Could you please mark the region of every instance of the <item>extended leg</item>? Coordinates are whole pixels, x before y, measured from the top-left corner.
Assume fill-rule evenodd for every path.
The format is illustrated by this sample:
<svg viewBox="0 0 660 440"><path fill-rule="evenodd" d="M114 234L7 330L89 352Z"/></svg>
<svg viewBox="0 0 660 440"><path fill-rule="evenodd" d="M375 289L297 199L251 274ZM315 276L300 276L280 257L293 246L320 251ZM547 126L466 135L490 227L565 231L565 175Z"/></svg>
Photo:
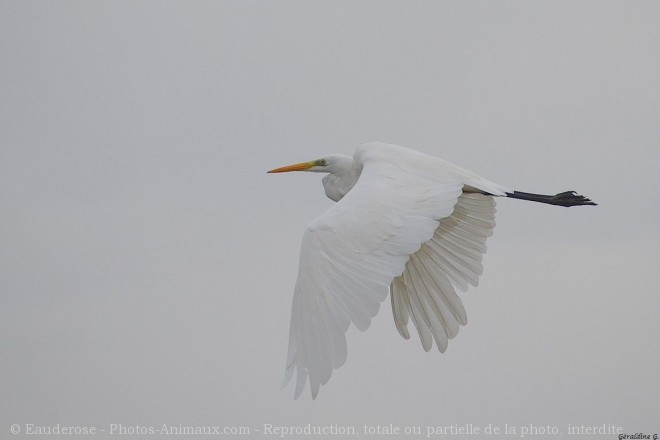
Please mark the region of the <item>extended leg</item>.
<svg viewBox="0 0 660 440"><path fill-rule="evenodd" d="M507 197L517 199L537 202L566 207L589 205L598 205L590 200L590 199L578 194L574 191L568 191L556 194L557 195L542 195L515 191L512 193L506 193Z"/></svg>

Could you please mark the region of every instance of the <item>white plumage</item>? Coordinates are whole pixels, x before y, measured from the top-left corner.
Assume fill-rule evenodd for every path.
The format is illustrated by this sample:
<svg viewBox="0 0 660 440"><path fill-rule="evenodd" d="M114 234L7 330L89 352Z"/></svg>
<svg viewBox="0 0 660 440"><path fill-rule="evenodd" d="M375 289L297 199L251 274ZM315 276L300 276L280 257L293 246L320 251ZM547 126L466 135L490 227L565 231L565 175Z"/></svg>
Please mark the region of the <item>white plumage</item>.
<svg viewBox="0 0 660 440"><path fill-rule="evenodd" d="M411 319L419 334L423 348L428 351L434 339L441 353L446 350L448 341L457 334L459 326L467 324L467 314L454 288L465 291L469 284L476 286L482 271L482 255L486 251L485 240L493 233L495 209L494 196L514 196L508 189L448 162L400 146L371 142L357 148L353 157L334 155L313 161L276 169L270 172L307 171L330 173L323 179L326 195L337 203L309 225L303 235L298 276L294 291L285 379L285 384L296 375L295 397L300 396L308 380L314 399L321 385L328 383L333 370L345 363L347 353L346 332L351 322L362 332L367 329L390 291L395 326L404 338L410 338L407 326Z"/></svg>

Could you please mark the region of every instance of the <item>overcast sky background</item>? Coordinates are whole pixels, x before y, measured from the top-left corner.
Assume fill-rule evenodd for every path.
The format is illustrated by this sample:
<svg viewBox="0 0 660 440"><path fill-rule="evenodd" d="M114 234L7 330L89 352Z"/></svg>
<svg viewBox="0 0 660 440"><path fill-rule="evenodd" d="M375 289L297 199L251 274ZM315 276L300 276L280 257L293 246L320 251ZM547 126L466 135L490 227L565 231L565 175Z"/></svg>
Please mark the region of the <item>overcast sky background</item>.
<svg viewBox="0 0 660 440"><path fill-rule="evenodd" d="M659 431L660 362L659 211L660 113L660 1L502 2L386 1L30 2L1 0L0 5L0 283L0 432L4 439L11 424L137 425L188 424L261 428L265 424L440 426L459 423L559 426L616 424L629 433ZM291 301L303 228L332 204L324 195L318 174L266 175L271 168L335 153L351 154L357 145L371 141L397 143L444 158L518 191L549 193L575 189L597 201L600 206L570 209L498 199L498 225L490 241L481 284L463 295L469 319L445 354L424 352L416 334L407 342L396 333L388 300L367 332L348 331L348 360L312 402L308 390L295 402L292 387L279 391L287 349Z"/></svg>

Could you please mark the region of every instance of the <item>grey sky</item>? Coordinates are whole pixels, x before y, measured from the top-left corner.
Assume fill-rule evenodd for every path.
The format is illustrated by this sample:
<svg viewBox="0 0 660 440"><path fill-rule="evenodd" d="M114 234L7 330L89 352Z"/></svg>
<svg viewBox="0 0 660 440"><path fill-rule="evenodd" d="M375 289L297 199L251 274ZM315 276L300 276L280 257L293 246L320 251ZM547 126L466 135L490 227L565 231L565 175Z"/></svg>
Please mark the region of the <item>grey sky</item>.
<svg viewBox="0 0 660 440"><path fill-rule="evenodd" d="M435 426L457 423L559 426L612 423L630 432L658 432L660 298L656 275L660 258L658 195L660 151L660 2L613 2L428 2L390 1L28 2L0 1L0 189L2 245L0 249L0 434L5 437L11 424L238 425L250 426L307 424ZM333 153L352 154L355 145L371 141L397 143L436 155L517 190L547 193L576 189L599 203L598 207L564 209L510 200L498 200L498 225L490 242L480 286L463 295L469 321L445 353L424 353L417 338L404 342L396 332L387 302L367 332L348 331L349 358L313 403L308 394L294 403L291 388L279 392L286 354L290 308L304 226L330 206L317 175L266 175L268 169Z"/></svg>

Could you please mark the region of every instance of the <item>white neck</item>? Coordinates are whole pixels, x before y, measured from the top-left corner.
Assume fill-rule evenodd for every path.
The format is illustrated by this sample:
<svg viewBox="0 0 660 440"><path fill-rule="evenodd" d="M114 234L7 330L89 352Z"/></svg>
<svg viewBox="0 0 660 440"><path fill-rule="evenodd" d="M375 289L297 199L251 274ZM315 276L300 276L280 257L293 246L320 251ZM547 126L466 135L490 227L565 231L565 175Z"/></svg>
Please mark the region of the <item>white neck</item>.
<svg viewBox="0 0 660 440"><path fill-rule="evenodd" d="M340 155L333 155L331 159L331 164L329 168L330 173L325 176L322 180L326 196L336 202L345 196L356 183L360 175L362 168L361 166L358 167L350 156Z"/></svg>

